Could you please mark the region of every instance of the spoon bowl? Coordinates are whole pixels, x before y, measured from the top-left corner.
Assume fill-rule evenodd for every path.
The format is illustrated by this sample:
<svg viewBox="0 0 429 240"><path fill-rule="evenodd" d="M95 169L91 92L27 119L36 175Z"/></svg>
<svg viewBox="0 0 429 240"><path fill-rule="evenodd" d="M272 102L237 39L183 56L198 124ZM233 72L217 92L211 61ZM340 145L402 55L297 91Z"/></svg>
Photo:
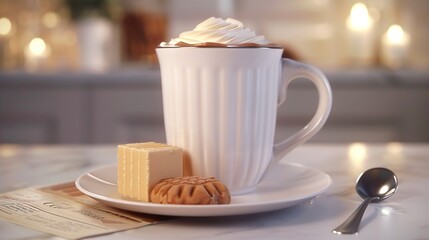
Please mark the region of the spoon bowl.
<svg viewBox="0 0 429 240"><path fill-rule="evenodd" d="M371 198L375 198L370 202L376 203L384 200L392 196L397 189L398 183L397 177L391 170L384 168L373 168L366 171L359 176L356 185L356 191L362 199Z"/></svg>
<svg viewBox="0 0 429 240"><path fill-rule="evenodd" d="M359 229L360 222L367 206L372 202L379 202L384 200L392 196L397 189L398 183L397 177L391 170L384 168L373 168L366 171L359 176L356 185L356 190L360 197L361 197L365 200L360 205L351 215L346 221L339 226L333 230L333 233L340 234L357 234Z"/></svg>

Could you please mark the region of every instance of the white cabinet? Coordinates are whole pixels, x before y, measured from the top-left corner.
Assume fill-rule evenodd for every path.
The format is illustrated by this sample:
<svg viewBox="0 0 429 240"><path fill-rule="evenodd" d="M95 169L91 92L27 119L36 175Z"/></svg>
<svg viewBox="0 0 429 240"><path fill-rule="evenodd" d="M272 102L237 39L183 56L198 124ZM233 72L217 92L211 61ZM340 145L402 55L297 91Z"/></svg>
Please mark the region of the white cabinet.
<svg viewBox="0 0 429 240"><path fill-rule="evenodd" d="M0 143L118 143L148 141L166 141L163 123L161 84L159 71L153 70L95 75L87 74L62 75L58 74L43 75L23 74L10 74L0 73ZM358 73L354 72L338 73L328 73L333 92L333 105L331 114L325 126L311 141L316 142L349 142L358 141L381 142L392 141L429 142L429 74L387 74L382 72L368 73ZM287 95L286 103L279 108L277 123L276 141L286 137L304 126L310 119L315 110L317 102L317 93L314 87L304 81L292 82Z"/></svg>
<svg viewBox="0 0 429 240"><path fill-rule="evenodd" d="M376 86L352 88L344 87L338 87L333 84L333 104L331 114L322 130L311 140L318 142L340 142L363 141L378 142L397 141L418 142L429 141L429 127L426 126L429 122L429 87L416 87L410 88L394 87L390 86L386 87ZM305 125L309 120L315 109L317 102L317 93L308 88L296 88L291 90L288 96L288 101L286 106L282 106L278 118L278 131L277 140L292 133Z"/></svg>
<svg viewBox="0 0 429 240"><path fill-rule="evenodd" d="M86 142L89 129L87 123L88 119L85 113L88 112L88 95L87 91L77 88L45 87L41 88L31 84L28 86L10 87L0 86L0 142L21 143L69 143Z"/></svg>
<svg viewBox="0 0 429 240"><path fill-rule="evenodd" d="M93 109L92 114L92 142L101 143L106 143L115 142L119 143L149 141L158 141L165 142L165 134L163 126L162 99L161 88L157 86L148 86L139 88L127 87L117 87L107 88L103 87L94 89L92 97L93 97L92 105Z"/></svg>

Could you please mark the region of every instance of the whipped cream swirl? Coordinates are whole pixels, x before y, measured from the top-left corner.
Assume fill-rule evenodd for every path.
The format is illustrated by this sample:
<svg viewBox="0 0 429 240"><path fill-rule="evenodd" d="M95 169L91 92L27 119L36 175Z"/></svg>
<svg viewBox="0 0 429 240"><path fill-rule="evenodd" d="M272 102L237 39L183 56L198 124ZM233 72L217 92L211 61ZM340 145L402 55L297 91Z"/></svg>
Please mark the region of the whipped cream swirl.
<svg viewBox="0 0 429 240"><path fill-rule="evenodd" d="M197 25L193 30L181 33L178 38L174 38L167 44L161 44L161 46L170 45L170 46L175 45L182 43L191 45L207 43L214 43L228 45L253 44L264 45L269 43L263 35L256 35L254 31L244 26L240 21L231 18L225 19L211 17Z"/></svg>

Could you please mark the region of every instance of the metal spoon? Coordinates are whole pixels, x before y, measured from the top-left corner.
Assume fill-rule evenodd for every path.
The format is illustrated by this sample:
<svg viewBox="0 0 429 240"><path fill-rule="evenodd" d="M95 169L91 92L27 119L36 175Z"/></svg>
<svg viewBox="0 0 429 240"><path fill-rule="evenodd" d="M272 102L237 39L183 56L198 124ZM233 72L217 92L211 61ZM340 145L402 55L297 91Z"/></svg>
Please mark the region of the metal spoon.
<svg viewBox="0 0 429 240"><path fill-rule="evenodd" d="M359 176L356 185L356 191L364 200L356 210L352 213L350 217L346 219L344 223L343 223L332 231L333 233L340 234L357 234L359 229L359 225L365 210L369 203L374 202L379 202L393 195L396 190L398 185L398 181L396 176L391 170L384 168L373 168L366 171Z"/></svg>

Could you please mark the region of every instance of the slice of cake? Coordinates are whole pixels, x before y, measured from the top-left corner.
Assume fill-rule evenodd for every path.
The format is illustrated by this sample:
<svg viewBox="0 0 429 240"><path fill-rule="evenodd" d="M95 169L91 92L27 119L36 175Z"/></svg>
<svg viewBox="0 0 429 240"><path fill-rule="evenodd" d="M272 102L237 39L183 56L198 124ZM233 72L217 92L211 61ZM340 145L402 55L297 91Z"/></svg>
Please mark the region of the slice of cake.
<svg viewBox="0 0 429 240"><path fill-rule="evenodd" d="M150 202L150 193L153 187L160 181L165 178L179 177L183 175L183 170L182 149L180 148L160 143L150 142L143 143L135 143L120 145L118 147L118 192L124 196L137 200L146 202Z"/></svg>

